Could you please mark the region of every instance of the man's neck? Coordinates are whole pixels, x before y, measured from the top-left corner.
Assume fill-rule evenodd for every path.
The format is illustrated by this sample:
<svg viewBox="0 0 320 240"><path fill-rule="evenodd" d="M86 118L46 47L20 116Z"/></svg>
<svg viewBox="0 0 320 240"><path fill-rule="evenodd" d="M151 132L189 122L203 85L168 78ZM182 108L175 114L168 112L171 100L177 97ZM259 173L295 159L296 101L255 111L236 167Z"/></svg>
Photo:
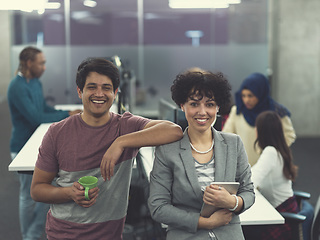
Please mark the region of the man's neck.
<svg viewBox="0 0 320 240"><path fill-rule="evenodd" d="M110 119L110 113L108 110L108 112L103 115L104 116L99 117L95 117L84 112L80 113L82 114L80 115L83 121L90 126L95 127L97 127L105 125Z"/></svg>
<svg viewBox="0 0 320 240"><path fill-rule="evenodd" d="M24 77L28 83L30 80L31 78L32 80L32 77L29 72L30 71L20 71L19 70L18 75Z"/></svg>

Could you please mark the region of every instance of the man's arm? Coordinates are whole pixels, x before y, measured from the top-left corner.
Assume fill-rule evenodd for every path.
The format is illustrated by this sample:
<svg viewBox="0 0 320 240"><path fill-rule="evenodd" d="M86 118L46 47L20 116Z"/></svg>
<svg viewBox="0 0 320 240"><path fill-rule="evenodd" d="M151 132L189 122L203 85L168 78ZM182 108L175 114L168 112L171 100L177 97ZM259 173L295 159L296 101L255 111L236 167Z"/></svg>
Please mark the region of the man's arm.
<svg viewBox="0 0 320 240"><path fill-rule="evenodd" d="M103 156L100 167L101 169L101 174L104 180L109 179L113 176L115 164L121 155L125 148L138 148L148 146L155 146L164 144L176 141L182 138L183 134L182 130L180 126L169 121L161 120L152 120L145 126L143 130L120 136L115 140Z"/></svg>
<svg viewBox="0 0 320 240"><path fill-rule="evenodd" d="M56 187L51 184L57 173L51 172L47 172L35 167L33 178L31 186L31 196L35 201L47 203L51 204L62 203L73 201L79 205L83 207L88 207L92 206L95 202L98 195L99 190L97 187L89 191L90 201L85 200L84 189L78 182L74 182L71 187Z"/></svg>

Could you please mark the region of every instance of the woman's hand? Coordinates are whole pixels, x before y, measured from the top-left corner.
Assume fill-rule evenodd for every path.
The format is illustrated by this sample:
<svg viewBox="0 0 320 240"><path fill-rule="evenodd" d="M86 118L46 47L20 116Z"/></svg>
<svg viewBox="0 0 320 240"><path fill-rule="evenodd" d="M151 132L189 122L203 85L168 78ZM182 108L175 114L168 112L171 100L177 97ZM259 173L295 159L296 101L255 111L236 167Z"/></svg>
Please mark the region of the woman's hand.
<svg viewBox="0 0 320 240"><path fill-rule="evenodd" d="M231 209L235 206L236 202L235 198L224 188L220 186L213 184L209 185L211 186L207 186L204 192L203 201L207 204L220 208Z"/></svg>
<svg viewBox="0 0 320 240"><path fill-rule="evenodd" d="M232 212L226 209L220 209L215 212L208 218L202 217L200 216L198 224L198 228L207 229L212 229L229 224L232 219Z"/></svg>

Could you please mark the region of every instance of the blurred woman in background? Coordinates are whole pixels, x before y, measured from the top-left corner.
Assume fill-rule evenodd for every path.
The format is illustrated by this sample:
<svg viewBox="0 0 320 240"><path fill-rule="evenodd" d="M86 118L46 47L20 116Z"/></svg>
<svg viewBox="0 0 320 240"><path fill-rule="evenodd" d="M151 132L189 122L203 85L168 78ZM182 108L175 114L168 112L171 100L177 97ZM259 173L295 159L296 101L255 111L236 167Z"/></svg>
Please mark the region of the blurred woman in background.
<svg viewBox="0 0 320 240"><path fill-rule="evenodd" d="M292 185L292 181L294 181L297 175L297 166L294 166L291 151L286 142L283 132L281 120L278 114L274 111L265 111L258 115L256 122L256 127L257 137L255 143L257 145L263 150L256 164L252 168L252 180L254 185L269 202L280 212L286 212L297 213L299 210L298 205L293 192ZM287 223L282 225L271 225L262 227L259 231L261 235L259 239L266 240L278 239L287 240L292 239L290 226Z"/></svg>
<svg viewBox="0 0 320 240"><path fill-rule="evenodd" d="M236 92L235 97L236 105L232 107L228 118L226 121L222 130L224 132L229 132L237 134L241 137L245 147L250 165L253 166L256 162L262 149L254 149L254 142L256 138L256 135L254 127L256 118L261 112L269 110L274 111L279 114L281 121L287 145L289 146L296 140L296 134L291 122L289 110L272 99L270 95L270 89L268 79L260 73L253 73L246 78L241 85L239 90Z"/></svg>

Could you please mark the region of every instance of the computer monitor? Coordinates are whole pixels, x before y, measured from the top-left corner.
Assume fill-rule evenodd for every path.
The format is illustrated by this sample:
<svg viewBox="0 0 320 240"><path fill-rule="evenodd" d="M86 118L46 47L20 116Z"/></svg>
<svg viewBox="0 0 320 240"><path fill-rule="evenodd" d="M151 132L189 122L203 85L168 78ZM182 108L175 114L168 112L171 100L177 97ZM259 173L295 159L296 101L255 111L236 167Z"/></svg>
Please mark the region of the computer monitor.
<svg viewBox="0 0 320 240"><path fill-rule="evenodd" d="M188 123L186 119L185 114L180 108L177 108L176 111L177 111L176 116L176 121L175 123L181 126L182 130L184 131L185 129L188 125Z"/></svg>
<svg viewBox="0 0 320 240"><path fill-rule="evenodd" d="M176 123L177 117L176 115L177 107L173 104L164 99L160 99L159 104L159 119L163 120L167 120Z"/></svg>

